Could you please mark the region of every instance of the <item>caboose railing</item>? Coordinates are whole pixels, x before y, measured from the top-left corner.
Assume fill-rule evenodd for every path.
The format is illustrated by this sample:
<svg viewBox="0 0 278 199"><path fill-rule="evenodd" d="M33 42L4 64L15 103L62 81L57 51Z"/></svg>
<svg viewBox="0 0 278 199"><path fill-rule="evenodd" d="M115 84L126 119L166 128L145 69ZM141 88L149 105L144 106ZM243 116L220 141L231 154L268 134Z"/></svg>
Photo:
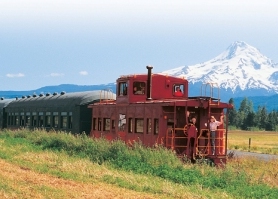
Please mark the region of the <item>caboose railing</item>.
<svg viewBox="0 0 278 199"><path fill-rule="evenodd" d="M201 89L201 96L208 96L208 97L217 99L218 102L220 102L220 89L217 83L204 83L206 84L202 84ZM215 96L214 89L215 87L217 90L217 96ZM209 86L209 91L207 90L208 88ZM208 94L206 93L209 92Z"/></svg>
<svg viewBox="0 0 278 199"><path fill-rule="evenodd" d="M196 141L196 149L196 153L191 155L195 156L204 157L205 157L209 155L221 156L226 155L226 129L218 129L216 130L215 143L215 154L212 153L212 149L211 138L210 134L209 129L201 129ZM170 149L175 151L178 155L182 155L187 154L188 147L188 143L187 143L189 140L187 135L183 133L184 134L180 133L183 132L185 128L168 128L166 133L165 146ZM203 132L207 132L205 136Z"/></svg>
<svg viewBox="0 0 278 199"><path fill-rule="evenodd" d="M188 147L182 143L186 143L187 136L184 133L183 135L184 129L185 128L168 128L166 133L166 137L165 144L167 148L171 148L172 150L176 150L176 148L182 148L186 149ZM178 132L180 133L177 133ZM181 142L178 142L179 141ZM185 142L182 142L183 141Z"/></svg>
<svg viewBox="0 0 278 199"><path fill-rule="evenodd" d="M197 139L197 151L198 155L202 156L213 155L212 153L212 147L213 147L211 143L211 136L209 130L210 129L201 129L201 132L208 132L206 136L203 136L203 133L200 133L200 134ZM214 155L226 155L226 129L218 129L216 130L215 141L215 153Z"/></svg>

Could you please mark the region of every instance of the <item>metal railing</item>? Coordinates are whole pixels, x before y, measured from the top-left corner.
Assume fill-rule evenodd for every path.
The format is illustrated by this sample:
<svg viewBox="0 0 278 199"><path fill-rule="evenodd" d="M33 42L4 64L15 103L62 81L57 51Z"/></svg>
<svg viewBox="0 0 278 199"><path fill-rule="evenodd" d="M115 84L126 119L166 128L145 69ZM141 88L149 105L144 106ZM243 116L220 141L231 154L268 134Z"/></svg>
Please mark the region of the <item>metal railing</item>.
<svg viewBox="0 0 278 199"><path fill-rule="evenodd" d="M215 155L217 156L226 155L226 129L218 129L216 130L215 141L215 145L213 146L211 140L212 142L212 140L209 129L201 129L199 136L196 136L196 155L203 157L210 155ZM166 147L176 151L177 149L181 149L184 151L188 150L187 149L188 143L188 135L187 137L185 128L168 128L166 134L165 141L165 145ZM213 147L215 147L215 151L213 154ZM203 136L204 132L206 132L206 136ZM183 134L179 133L183 131Z"/></svg>

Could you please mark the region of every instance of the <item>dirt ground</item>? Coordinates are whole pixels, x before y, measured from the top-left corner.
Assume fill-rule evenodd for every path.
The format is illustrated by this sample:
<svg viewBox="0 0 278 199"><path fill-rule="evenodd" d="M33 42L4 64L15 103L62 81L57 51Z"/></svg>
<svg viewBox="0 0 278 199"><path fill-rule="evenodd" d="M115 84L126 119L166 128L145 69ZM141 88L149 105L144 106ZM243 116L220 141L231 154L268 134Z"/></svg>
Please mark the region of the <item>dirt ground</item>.
<svg viewBox="0 0 278 199"><path fill-rule="evenodd" d="M138 198L156 198L159 196L150 195L143 193L139 193L134 191L121 188L109 184L99 183L95 184L91 184L62 179L56 177L35 172L28 169L17 166L0 159L0 198L67 198L90 199L94 198L99 199L115 198L115 199Z"/></svg>

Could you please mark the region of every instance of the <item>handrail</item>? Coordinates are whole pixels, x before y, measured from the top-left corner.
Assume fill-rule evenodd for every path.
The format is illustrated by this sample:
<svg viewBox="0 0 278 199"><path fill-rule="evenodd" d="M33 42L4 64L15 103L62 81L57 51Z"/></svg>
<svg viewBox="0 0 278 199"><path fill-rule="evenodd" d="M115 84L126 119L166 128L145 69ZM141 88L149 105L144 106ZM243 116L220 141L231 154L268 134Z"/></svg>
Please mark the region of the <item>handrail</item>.
<svg viewBox="0 0 278 199"><path fill-rule="evenodd" d="M220 99L220 89L218 85L218 83L209 82L207 83L202 84L201 89L201 96L203 96L203 88L204 90L204 96L207 96L207 87L210 86L210 90L209 97L211 98L215 97L214 96L213 90L215 84L216 85L218 92L218 97L216 98L218 101L219 103ZM205 88L202 87L205 86Z"/></svg>
<svg viewBox="0 0 278 199"><path fill-rule="evenodd" d="M196 152L199 156L204 157L209 155L213 155L212 152L211 140L210 133L209 129L205 128L206 129L201 129L200 132L208 131L206 132L208 132L206 137L201 133L198 135L196 143ZM176 135L176 131L184 131L184 128L167 128L165 143L167 148L171 148L173 150L177 148L187 148L187 143L176 145L176 141L179 140L185 140L189 138L184 133L181 137ZM226 141L225 143L226 137L226 129L217 129L216 132L218 133L215 139L215 155L226 155ZM204 145L200 144L200 140L204 140ZM222 131L222 135L218 134Z"/></svg>

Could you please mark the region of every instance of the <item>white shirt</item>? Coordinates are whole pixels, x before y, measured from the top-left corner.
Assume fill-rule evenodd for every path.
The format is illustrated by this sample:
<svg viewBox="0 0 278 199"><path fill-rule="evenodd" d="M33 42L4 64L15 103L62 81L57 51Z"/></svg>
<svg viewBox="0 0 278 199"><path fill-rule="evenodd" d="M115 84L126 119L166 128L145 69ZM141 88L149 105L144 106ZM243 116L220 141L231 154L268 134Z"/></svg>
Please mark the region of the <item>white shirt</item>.
<svg viewBox="0 0 278 199"><path fill-rule="evenodd" d="M218 126L221 125L221 122L217 121L213 122L210 122L210 131L216 131Z"/></svg>

